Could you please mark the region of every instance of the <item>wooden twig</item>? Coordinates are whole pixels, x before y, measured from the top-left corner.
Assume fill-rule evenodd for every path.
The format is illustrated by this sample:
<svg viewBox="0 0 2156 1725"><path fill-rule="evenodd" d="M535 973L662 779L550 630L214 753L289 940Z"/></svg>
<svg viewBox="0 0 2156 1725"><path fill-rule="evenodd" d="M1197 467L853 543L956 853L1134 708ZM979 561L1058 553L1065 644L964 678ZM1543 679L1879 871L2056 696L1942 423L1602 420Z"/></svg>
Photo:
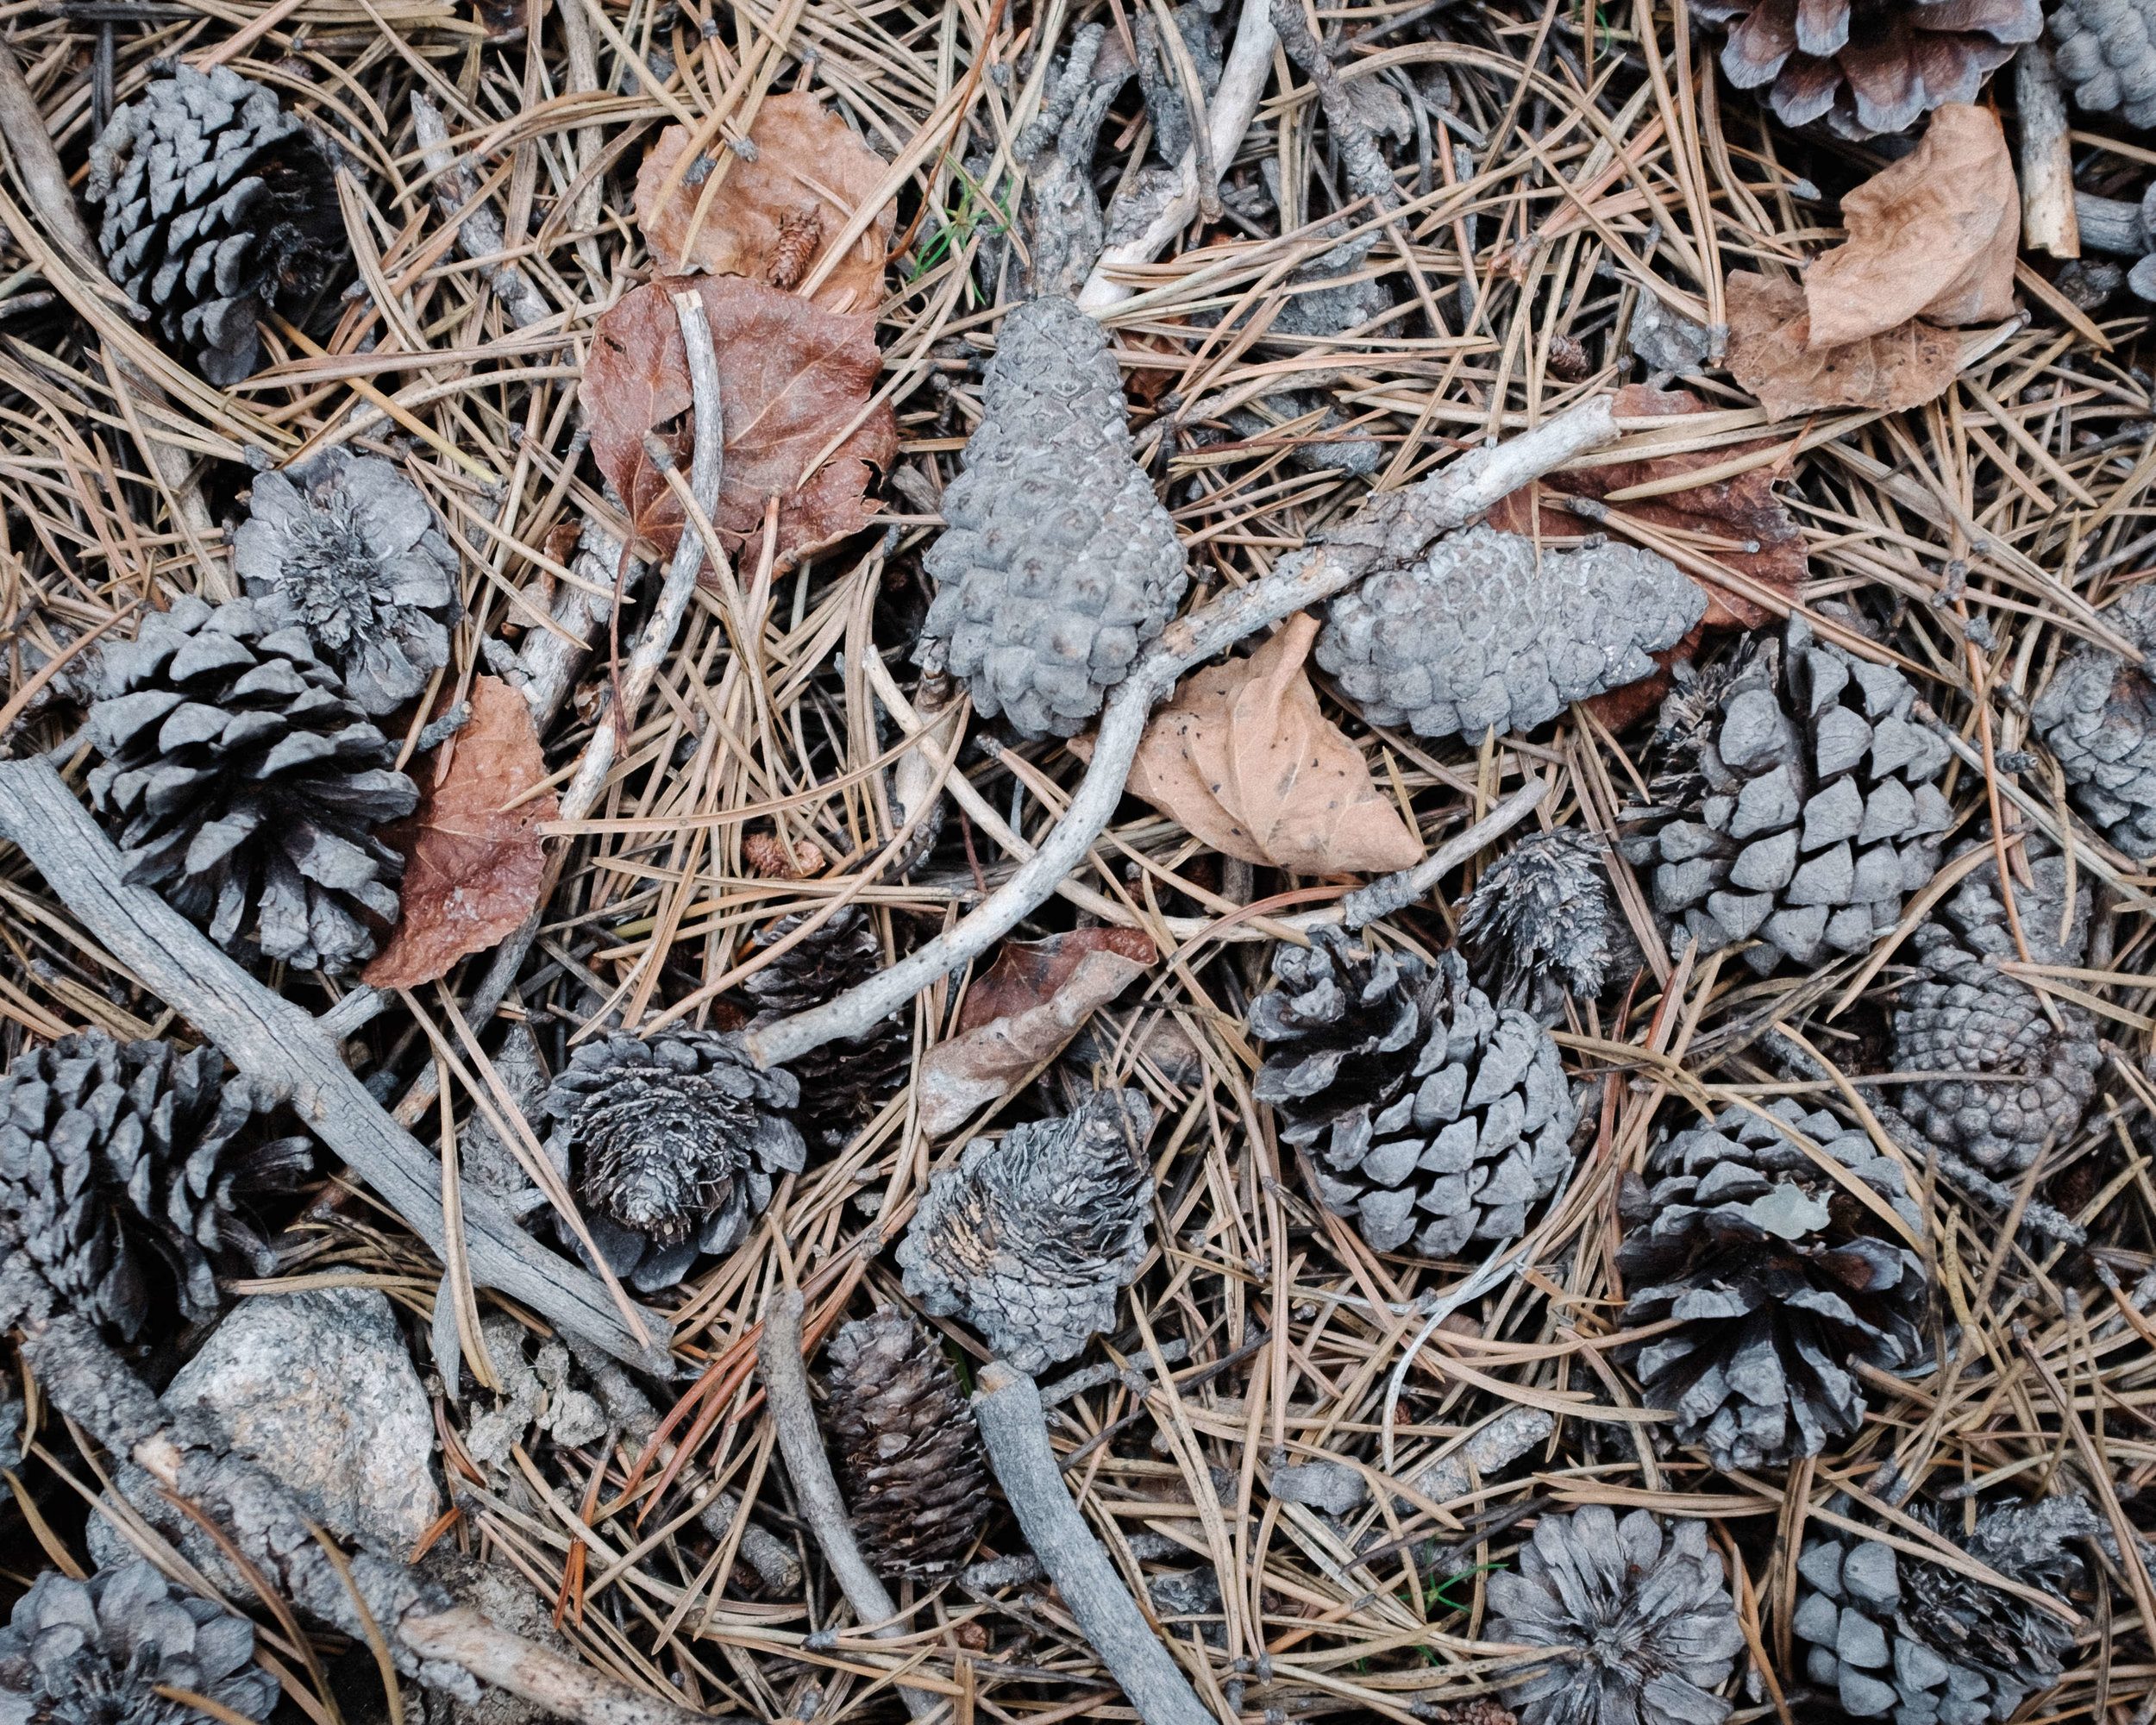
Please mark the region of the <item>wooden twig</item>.
<svg viewBox="0 0 2156 1725"><path fill-rule="evenodd" d="M1253 632L1338 593L1375 569L1404 564L1438 536L1464 524L1515 489L1617 436L1608 398L1597 398L1507 443L1469 453L1410 490L1378 495L1357 516L1319 543L1284 558L1270 574L1170 624L1108 698L1088 768L1062 820L1031 858L957 926L824 1006L744 1033L748 1050L761 1065L781 1064L835 1038L857 1036L947 972L979 956L1047 898L1084 857L1113 812L1152 708L1189 668Z"/></svg>
<svg viewBox="0 0 2156 1725"><path fill-rule="evenodd" d="M459 250L476 261L499 256L507 248L501 219L485 203L473 203L476 188L450 148L443 116L421 89L414 88L410 97L413 124L426 167L436 178L436 199L445 213L454 217L463 211L458 231ZM522 269L505 261L483 273L514 327L523 329L557 315Z"/></svg>
<svg viewBox="0 0 2156 1725"><path fill-rule="evenodd" d="M398 1626L402 1642L429 1659L454 1663L486 1682L580 1725L748 1725L739 1716L710 1716L639 1693L592 1669L500 1628L472 1607L459 1607L430 1615L409 1614Z"/></svg>
<svg viewBox="0 0 2156 1725"><path fill-rule="evenodd" d="M2024 244L2064 260L2079 257L2081 247L2075 204L2068 118L2064 91L2047 45L2041 40L2024 44L2016 54L2015 80L2020 137L2019 172Z"/></svg>
<svg viewBox="0 0 2156 1725"><path fill-rule="evenodd" d="M1052 1578L1081 1629L1146 1725L1215 1725L1213 1718L1135 1601L1072 1502L1048 1438L1044 1414L1035 1380L997 1359L981 1368L972 1404L992 1468L1029 1544Z"/></svg>

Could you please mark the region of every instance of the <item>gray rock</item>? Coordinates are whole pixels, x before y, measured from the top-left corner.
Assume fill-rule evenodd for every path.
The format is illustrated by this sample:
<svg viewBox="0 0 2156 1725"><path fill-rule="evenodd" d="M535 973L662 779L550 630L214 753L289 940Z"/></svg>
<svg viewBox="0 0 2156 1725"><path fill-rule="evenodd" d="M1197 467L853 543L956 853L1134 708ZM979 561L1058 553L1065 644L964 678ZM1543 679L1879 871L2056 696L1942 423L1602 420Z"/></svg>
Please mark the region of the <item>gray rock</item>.
<svg viewBox="0 0 2156 1725"><path fill-rule="evenodd" d="M1280 1500L1322 1509L1333 1515L1345 1515L1363 1502L1367 1495L1366 1483L1358 1471L1338 1461L1319 1460L1276 1467L1272 1476L1271 1494Z"/></svg>
<svg viewBox="0 0 2156 1725"><path fill-rule="evenodd" d="M434 1428L431 1411L385 1295L373 1289L329 1289L248 1298L230 1314L165 1392L166 1406L204 1408L223 1421L235 1449L258 1461L284 1482L327 1528L342 1537L360 1539L385 1552L406 1552L441 1513L441 1499L433 1472Z"/></svg>

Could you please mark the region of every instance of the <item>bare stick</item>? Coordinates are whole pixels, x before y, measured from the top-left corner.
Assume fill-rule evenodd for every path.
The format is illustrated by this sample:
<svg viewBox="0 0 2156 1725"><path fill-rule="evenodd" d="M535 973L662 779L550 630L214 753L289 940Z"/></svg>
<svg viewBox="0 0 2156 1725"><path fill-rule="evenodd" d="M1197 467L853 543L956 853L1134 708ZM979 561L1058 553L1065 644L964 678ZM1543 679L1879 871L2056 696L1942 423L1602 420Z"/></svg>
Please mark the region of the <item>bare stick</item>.
<svg viewBox="0 0 2156 1725"><path fill-rule="evenodd" d="M427 1659L457 1665L486 1682L580 1725L712 1725L712 1717L638 1692L597 1672L502 1629L469 1606L430 1615L408 1615L398 1626L399 1639ZM730 1716L735 1725L744 1725L738 1716Z"/></svg>
<svg viewBox="0 0 2156 1725"><path fill-rule="evenodd" d="M1113 813L1153 706L1190 668L1262 628L1340 592L1374 569L1405 564L1438 536L1463 525L1518 487L1618 436L1608 398L1597 398L1507 443L1469 453L1411 490L1376 495L1355 517L1314 545L1282 559L1272 574L1170 624L1107 699L1090 764L1062 819L1033 856L957 926L828 1004L744 1033L748 1051L761 1065L781 1064L833 1039L859 1035L942 975L981 953L1046 899L1085 856Z"/></svg>
<svg viewBox="0 0 2156 1725"><path fill-rule="evenodd" d="M1026 1539L1069 1607L1077 1624L1145 1725L1214 1725L1213 1717L1146 1618L1072 1502L1048 1439L1044 1413L1034 1379L993 1359L981 1370L972 1405L993 1469Z"/></svg>
<svg viewBox="0 0 2156 1725"><path fill-rule="evenodd" d="M427 170L436 177L436 200L448 216L465 210L458 231L459 248L467 258L477 260L498 256L505 250L505 235L499 218L484 204L472 204L476 187L448 146L447 128L442 114L421 89L415 88L410 97L414 129ZM521 329L555 316L554 309L520 268L506 261L484 273L486 280L500 299L512 324Z"/></svg>
<svg viewBox="0 0 2156 1725"><path fill-rule="evenodd" d="M862 1555L824 1448L811 1398L802 1354L803 1296L796 1288L776 1291L764 1305L758 1359L780 1445L805 1518L857 1619L875 1636L888 1638L906 1633L894 1602ZM911 1716L920 1718L940 1705L924 1691L900 1684L899 1691Z"/></svg>
<svg viewBox="0 0 2156 1725"><path fill-rule="evenodd" d="M2015 58L2015 95L2020 132L2020 183L2024 243L2059 259L2079 258L2081 248L2075 204L2067 112L2062 86L2047 45L2040 41L2023 44Z"/></svg>

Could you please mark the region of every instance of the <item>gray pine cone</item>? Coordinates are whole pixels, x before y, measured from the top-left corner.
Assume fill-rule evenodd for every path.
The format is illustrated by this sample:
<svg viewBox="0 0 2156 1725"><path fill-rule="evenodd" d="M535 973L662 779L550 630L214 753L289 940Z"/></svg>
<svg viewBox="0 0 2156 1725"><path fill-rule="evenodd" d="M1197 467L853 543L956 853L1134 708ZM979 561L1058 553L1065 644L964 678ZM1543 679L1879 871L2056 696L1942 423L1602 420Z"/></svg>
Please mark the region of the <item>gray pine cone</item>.
<svg viewBox="0 0 2156 1725"><path fill-rule="evenodd" d="M839 1452L847 1501L866 1559L882 1576L931 1578L950 1572L970 1550L987 1519L987 1477L979 1433L952 1365L931 1333L900 1309L887 1308L843 1327L830 1344L827 1423Z"/></svg>
<svg viewBox="0 0 2156 1725"><path fill-rule="evenodd" d="M336 258L347 250L330 159L317 137L297 116L280 110L275 92L221 66L206 72L173 63L134 101L120 107L91 150L85 198L104 211L97 237L109 272L143 317L155 318L166 340L182 346L207 380L227 387L251 375L260 356L257 319L273 309L297 310L328 283Z"/></svg>
<svg viewBox="0 0 2156 1725"><path fill-rule="evenodd" d="M1568 1515L1544 1515L1519 1553L1517 1571L1497 1570L1489 1577L1489 1640L1551 1648L1557 1657L1501 1690L1522 1725L1718 1725L1732 1709L1714 1690L1727 1680L1745 1645L1720 1558L1709 1546L1702 1522L1681 1519L1669 1529L1645 1509L1619 1519L1605 1506L1588 1505Z"/></svg>
<svg viewBox="0 0 2156 1725"><path fill-rule="evenodd" d="M909 1012L904 1008L887 1015L860 1037L830 1041L795 1060L791 1069L800 1089L799 1122L808 1138L829 1150L843 1150L869 1123L910 1076L912 1057ZM839 911L798 944L745 981L742 989L760 1008L750 1028L825 1004L882 969L883 949L874 925L858 907L849 906ZM796 914L779 920L754 937L754 948L767 947L793 931L803 919Z"/></svg>
<svg viewBox="0 0 2156 1725"><path fill-rule="evenodd" d="M2048 17L2057 68L2083 110L2107 113L2117 110L2127 123L2140 129L2156 126L2156 7L2148 0L2060 0Z"/></svg>
<svg viewBox="0 0 2156 1725"><path fill-rule="evenodd" d="M897 1251L906 1292L932 1316L958 1314L981 1333L993 1352L1020 1371L1033 1373L1081 1352L1093 1334L1113 1328L1117 1293L1136 1274L1147 1252L1145 1233L1154 1182L1144 1148L1153 1119L1143 1092L1097 1091L1068 1117L1020 1124L999 1140L980 1137L966 1146L956 1168L936 1173Z"/></svg>
<svg viewBox="0 0 2156 1725"><path fill-rule="evenodd" d="M160 1687L191 1691L226 1709L223 1716L266 1721L280 1694L275 1680L253 1665L254 1634L251 1622L210 1601L176 1590L146 1560L105 1569L81 1582L47 1570L15 1605L8 1628L0 1630L0 1718L35 1725L211 1725L216 1716L156 1693Z"/></svg>
<svg viewBox="0 0 2156 1725"><path fill-rule="evenodd" d="M266 958L332 971L356 967L375 952L375 933L366 919L394 923L403 858L373 836L375 828L411 812L418 794L411 779L392 768L396 748L351 700L291 614L272 604L243 599L213 608L190 595L144 621L135 640L106 649L104 696L91 706L85 730L103 761L87 775L92 801L128 862L130 881L160 888L169 903L229 950L252 938Z"/></svg>
<svg viewBox="0 0 2156 1725"><path fill-rule="evenodd" d="M1612 892L1603 859L1609 847L1605 836L1573 826L1529 834L1482 875L1461 913L1460 936L1470 956L1473 978L1500 1007L1526 1010L1545 1025L1562 1018L1564 997L1598 998L1614 974L1623 975L1625 959L1636 963L1640 956Z"/></svg>
<svg viewBox="0 0 2156 1725"><path fill-rule="evenodd" d="M2057 759L2078 804L2108 839L2136 859L2156 856L2156 684L2147 670L2091 643L2078 644L2030 707L2036 734ZM2156 647L2156 585L2130 588L2101 614L2108 626L2146 651Z"/></svg>
<svg viewBox="0 0 2156 1725"><path fill-rule="evenodd" d="M458 561L424 496L387 461L334 446L304 465L259 475L254 482L249 518L233 535L235 571L253 596L278 598L297 614L314 641L340 668L348 697L370 715L383 716L423 693L431 674L448 662L448 626L461 614L457 588Z"/></svg>
<svg viewBox="0 0 2156 1725"><path fill-rule="evenodd" d="M189 1322L212 1317L220 1308L211 1256L236 1251L255 1275L270 1275L275 1264L264 1239L238 1212L238 1199L253 1192L291 1192L312 1160L305 1137L236 1142L255 1113L275 1101L244 1075L224 1079L222 1056L205 1044L183 1055L164 1040L122 1044L90 1030L18 1056L0 1080L0 1228L27 1252L46 1280L79 1314L135 1340L155 1308L176 1298L178 1313ZM160 1260L170 1274L171 1294L151 1266Z"/></svg>
<svg viewBox="0 0 2156 1725"><path fill-rule="evenodd" d="M925 566L940 584L922 631L924 649L940 643L950 673L964 680L982 714L1002 714L1022 737L1075 736L1173 614L1187 586L1182 549L1144 474L1133 461L1119 373L1099 325L1067 298L1046 298L1015 308L1006 317L984 382L985 419L967 444L964 471L943 494L948 528L926 555Z"/></svg>
<svg viewBox="0 0 2156 1725"><path fill-rule="evenodd" d="M648 1038L620 1032L580 1044L547 1095L547 1111L559 1123L549 1147L556 1164L574 1178L586 1205L585 1221L611 1269L644 1292L679 1283L700 1252L724 1253L739 1245L769 1201L774 1174L801 1171L807 1157L801 1132L787 1116L799 1104L798 1085L786 1069L755 1067L736 1035L668 1027Z"/></svg>
<svg viewBox="0 0 2156 1725"><path fill-rule="evenodd" d="M1767 1120L1733 1106L1709 1126L1677 1133L1651 1154L1651 1189L1629 1175L1620 1208L1630 1229L1616 1257L1630 1292L1621 1326L1628 1330L1677 1317L1683 1327L1617 1352L1634 1364L1647 1403L1676 1411L1678 1441L1703 1447L1717 1469L1756 1468L1821 1452L1830 1435L1853 1435L1863 1421L1862 1383L1846 1366L1854 1360L1891 1372L1918 1360L1927 1290L1923 1262ZM1875 1191L1920 1239L1924 1225L1895 1160L1878 1155L1865 1132L1846 1131L1826 1111L1806 1115L1789 1098L1777 1098L1769 1111Z"/></svg>
<svg viewBox="0 0 2156 1725"><path fill-rule="evenodd" d="M2020 957L1997 888L1996 862L1981 864L1912 937L1922 973L1901 990L1893 1019L1894 1068L1902 1071L1967 1073L1970 1079L1928 1079L1902 1087L1901 1109L1927 1138L1994 1174L2026 1170L2046 1145L2061 1145L2078 1131L2092 1100L2102 1056L2092 1015L2068 1001L2055 1001L2056 1027L2034 990L1997 969L1998 962ZM2014 888L2017 913L2033 959L2039 963L2079 965L2085 956L2090 899L2085 875L2078 885L2071 915L2064 917L2066 862L2030 833L2022 839L2034 886Z"/></svg>
<svg viewBox="0 0 2156 1725"><path fill-rule="evenodd" d="M1522 536L1479 525L1442 538L1422 562L1373 574L1332 601L1313 652L1371 723L1437 737L1459 733L1478 743L1487 732L1526 731L1557 716L1569 704L1641 680L1658 669L1649 654L1675 646L1705 612L1702 590L1664 559L1614 543L1570 551L1542 549Z"/></svg>
<svg viewBox="0 0 2156 1725"><path fill-rule="evenodd" d="M1838 1529L1806 1543L1797 1562L1801 1583L1791 1628L1804 1644L1809 1681L1834 1693L1844 1713L1860 1719L1885 1716L1943 1725L1985 1725L2010 1717L2030 1693L2054 1687L2074 1644L2074 1631L2055 1615L1941 1565L1910 1556L1877 1541ZM2109 1524L2076 1496L1991 1508L1979 1517L1973 1534L1964 1535L1961 1508L1918 1501L1901 1508L1996 1572L2065 1599L2084 1579L2084 1565L2069 1543L2093 1536L2112 1546ZM1844 1516L1855 1513L1846 1496L1838 1495L1829 1507Z"/></svg>
<svg viewBox="0 0 2156 1725"><path fill-rule="evenodd" d="M1278 1111L1282 1144L1311 1149L1318 1196L1331 1211L1351 1218L1374 1251L1410 1251L1432 1260L1452 1258L1472 1239L1502 1240L1525 1233L1528 1208L1551 1193L1573 1165L1569 1138L1578 1119L1554 1041L1524 1012L1499 1009L1469 981L1461 956L1447 950L1433 969L1416 957L1357 949L1338 928L1318 927L1307 949L1282 944L1272 961L1276 986L1253 1000L1248 1019L1253 1036L1272 1045L1254 1082L1253 1095Z"/></svg>
<svg viewBox="0 0 2156 1725"><path fill-rule="evenodd" d="M1909 716L1917 692L1897 669L1875 665L1814 637L1802 618L1792 618L1782 642L1755 637L1737 658L1679 686L1664 702L1657 744L1670 768L1655 782L1656 806L1626 812L1639 821L1622 845L1634 867L1651 866L1654 908L1670 920L1670 950L1678 956L1695 937L1702 955L1746 940L1745 962L1764 975L1786 957L1810 966L1830 952L1862 952L1898 919L1905 894L1922 889L1937 868L1937 839L1952 817L1934 781L1950 758L1946 743Z"/></svg>

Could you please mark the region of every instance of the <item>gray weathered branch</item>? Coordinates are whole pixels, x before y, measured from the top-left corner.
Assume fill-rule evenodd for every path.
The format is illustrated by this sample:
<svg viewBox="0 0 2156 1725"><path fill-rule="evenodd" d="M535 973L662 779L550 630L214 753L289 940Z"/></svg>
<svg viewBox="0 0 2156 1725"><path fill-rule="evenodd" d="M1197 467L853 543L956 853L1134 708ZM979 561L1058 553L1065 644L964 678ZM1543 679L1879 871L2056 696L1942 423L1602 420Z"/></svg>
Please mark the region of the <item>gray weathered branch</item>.
<svg viewBox="0 0 2156 1725"><path fill-rule="evenodd" d="M444 118L422 90L415 89L410 97L414 129L427 170L436 177L435 198L446 214L454 216L467 204L458 230L459 249L473 260L499 256L505 249L505 234L500 220L486 204L472 203L476 190L468 173L449 147ZM485 278L500 300L511 323L521 330L556 315L554 309L520 268L506 260L485 272Z"/></svg>

